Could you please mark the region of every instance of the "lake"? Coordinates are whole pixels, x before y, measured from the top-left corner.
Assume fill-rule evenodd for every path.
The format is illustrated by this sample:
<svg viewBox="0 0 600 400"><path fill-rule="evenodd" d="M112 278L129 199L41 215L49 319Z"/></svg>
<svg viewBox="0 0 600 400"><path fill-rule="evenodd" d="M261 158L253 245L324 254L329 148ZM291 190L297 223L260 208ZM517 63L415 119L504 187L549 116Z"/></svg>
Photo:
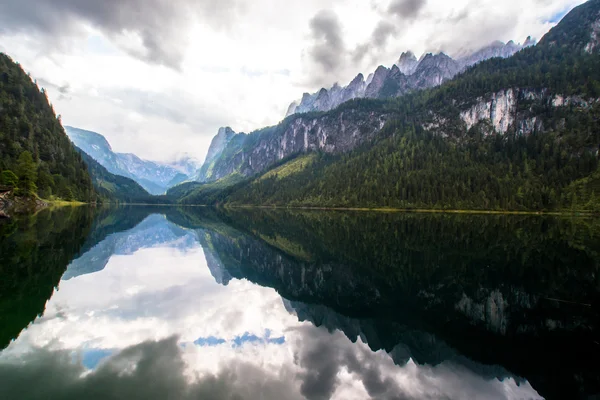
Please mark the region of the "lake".
<svg viewBox="0 0 600 400"><path fill-rule="evenodd" d="M66 208L0 222L0 398L5 399L369 399L493 399L586 398L600 393L599 283L600 249L600 220L574 217L390 213L154 207Z"/></svg>

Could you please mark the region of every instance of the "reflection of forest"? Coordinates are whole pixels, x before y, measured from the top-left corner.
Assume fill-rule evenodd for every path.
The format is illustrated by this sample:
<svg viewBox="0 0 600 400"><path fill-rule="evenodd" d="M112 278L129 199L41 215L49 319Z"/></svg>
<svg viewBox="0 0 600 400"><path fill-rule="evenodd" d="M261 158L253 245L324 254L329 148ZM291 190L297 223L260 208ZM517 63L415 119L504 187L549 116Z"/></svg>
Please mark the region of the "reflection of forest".
<svg viewBox="0 0 600 400"><path fill-rule="evenodd" d="M248 279L261 285L275 288L283 297L303 304L300 316L317 324L323 320L323 308L368 325L364 330L348 335L353 340L360 336L368 340L371 348L394 352L418 331L431 339L410 346L408 353L417 362L438 364L447 357L435 347L442 341L462 354L484 364L498 364L529 380L546 395L550 393L597 392L600 387L598 369L594 360L597 355L598 297L597 280L600 225L592 220L543 217L268 211L235 210L218 212L185 209L185 220L175 221L190 228L196 227L211 269L225 284L230 278Z"/></svg>
<svg viewBox="0 0 600 400"><path fill-rule="evenodd" d="M203 248L212 274L219 283L226 284L232 279L246 279L261 285L275 288L286 300L286 306L303 320L343 331L352 341L360 337L374 350L385 349L400 364L411 358L416 362L435 365L446 360L456 361L483 374L500 378L514 374L527 378L542 395L591 394L600 391L600 371L595 361L598 356L598 278L600 239L600 224L593 220L539 217L257 210L240 209L130 207L109 209L64 208L0 223L0 346L4 346L44 310L45 304L68 264L95 251L110 257L115 236L139 234L144 241L142 220L152 232L165 231L163 237L195 234ZM105 261L71 273L89 273L104 268ZM146 218L152 214L164 214L168 220Z"/></svg>
<svg viewBox="0 0 600 400"><path fill-rule="evenodd" d="M44 311L45 304L52 294L68 264L81 248L90 230L93 219L93 213L85 207L65 207L54 211L44 210L34 215L22 216L17 219L3 220L0 224L0 349L6 347L19 332Z"/></svg>

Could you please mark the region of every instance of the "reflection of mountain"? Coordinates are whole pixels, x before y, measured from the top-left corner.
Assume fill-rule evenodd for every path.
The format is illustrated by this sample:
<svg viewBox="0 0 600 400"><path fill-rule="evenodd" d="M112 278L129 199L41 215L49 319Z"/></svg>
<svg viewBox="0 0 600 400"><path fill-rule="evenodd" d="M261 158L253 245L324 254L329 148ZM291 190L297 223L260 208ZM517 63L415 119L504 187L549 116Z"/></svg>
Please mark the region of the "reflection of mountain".
<svg viewBox="0 0 600 400"><path fill-rule="evenodd" d="M53 211L46 209L34 215L20 217L0 223L0 349L4 348L24 328L39 315L43 313L46 303L52 294L70 260L79 251L90 228L93 214L90 209L83 207L65 207Z"/></svg>
<svg viewBox="0 0 600 400"><path fill-rule="evenodd" d="M380 319L354 319L338 313L327 307L320 305L309 304L283 299L284 305L288 311L297 315L300 321L308 321L319 327L323 326L331 332L340 329L353 343L359 338L368 345L374 351L385 349L397 365L404 365L411 359L420 364L436 365L448 361L463 366L488 379L496 378L500 380L511 377L519 382L519 378L514 376L500 366L488 366L474 362L461 355L442 340L427 332L411 330L407 327L392 321Z"/></svg>
<svg viewBox="0 0 600 400"><path fill-rule="evenodd" d="M70 263L62 279L67 280L80 275L96 272L104 269L111 256L131 254L143 248L150 248L158 245L167 246L183 249L191 247L197 241L194 234L172 223L168 222L165 216L160 214L151 214L132 228L108 234L103 239Z"/></svg>
<svg viewBox="0 0 600 400"><path fill-rule="evenodd" d="M301 318L342 330L351 338L364 335L371 348L389 351L398 362L409 356L420 362L434 364L460 353L481 364L499 365L529 380L541 394L571 395L575 393L591 394L600 391L600 372L596 366L598 315L596 307L598 296L596 280L600 258L595 250L599 248L600 234L597 224L581 220L570 221L535 217L512 217L345 213L225 211L219 215L203 210L185 210L186 217L176 216L186 227L203 229L200 235L211 270L217 281L226 283L230 276L275 288L283 297L306 304L297 311ZM320 305L335 312L336 318L323 314ZM354 325L356 320L369 320L368 326Z"/></svg>
<svg viewBox="0 0 600 400"><path fill-rule="evenodd" d="M222 262L212 243L211 235L209 231L198 229L198 239L204 251L208 267L212 275L217 283L222 284L226 286L232 278L232 277Z"/></svg>

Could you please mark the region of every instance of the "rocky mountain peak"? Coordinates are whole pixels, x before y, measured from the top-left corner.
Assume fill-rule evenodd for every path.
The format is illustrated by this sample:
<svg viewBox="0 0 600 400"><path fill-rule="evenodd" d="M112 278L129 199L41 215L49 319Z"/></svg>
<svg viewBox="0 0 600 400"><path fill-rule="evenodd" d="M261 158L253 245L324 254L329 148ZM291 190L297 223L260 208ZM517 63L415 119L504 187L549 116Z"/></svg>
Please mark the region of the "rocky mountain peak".
<svg viewBox="0 0 600 400"><path fill-rule="evenodd" d="M412 51L408 51L402 53L396 65L397 65L401 72L406 75L411 75L415 70L418 64L418 61L415 55Z"/></svg>
<svg viewBox="0 0 600 400"><path fill-rule="evenodd" d="M295 113L298 106L298 102L294 101L290 103L286 112L285 117L287 117Z"/></svg>
<svg viewBox="0 0 600 400"><path fill-rule="evenodd" d="M221 127L213 138L207 154L205 163L213 160L220 155L223 150L227 144L236 133L229 127Z"/></svg>
<svg viewBox="0 0 600 400"><path fill-rule="evenodd" d="M350 83L348 86L356 86L360 84L364 83L364 77L362 73L359 73Z"/></svg>
<svg viewBox="0 0 600 400"><path fill-rule="evenodd" d="M527 36L527 37L524 43L523 42L523 47L528 47L532 46L536 44L536 42L531 36Z"/></svg>
<svg viewBox="0 0 600 400"><path fill-rule="evenodd" d="M374 98L378 97L378 94L383 87L386 79L390 72L388 68L380 65L376 70L370 83L367 87L365 93L366 97Z"/></svg>
<svg viewBox="0 0 600 400"><path fill-rule="evenodd" d="M507 43L495 41L477 51L467 50L461 51L457 59L453 59L444 52L435 53L425 53L418 59L412 51L406 51L401 54L396 64L389 68L380 66L365 79L363 75L359 74L345 87L336 83L329 89L323 88L312 94L304 93L302 99L291 104L288 108L286 115L315 111L328 111L351 99L364 97L375 98L381 98L399 96L409 91L433 87L453 77L461 71L472 65L492 57L509 57L526 46L536 43L529 37L524 46L511 41Z"/></svg>

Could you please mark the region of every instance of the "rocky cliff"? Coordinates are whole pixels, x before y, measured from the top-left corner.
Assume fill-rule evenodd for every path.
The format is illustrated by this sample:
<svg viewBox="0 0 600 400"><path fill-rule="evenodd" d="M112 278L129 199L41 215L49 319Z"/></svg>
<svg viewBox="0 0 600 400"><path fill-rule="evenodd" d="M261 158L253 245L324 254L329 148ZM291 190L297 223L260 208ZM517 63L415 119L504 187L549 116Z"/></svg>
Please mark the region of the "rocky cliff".
<svg viewBox="0 0 600 400"><path fill-rule="evenodd" d="M206 181L212 170L215 161L221 154L227 145L236 133L229 127L221 127L212 140L204 162L201 168L197 172L194 177L194 181L202 182Z"/></svg>
<svg viewBox="0 0 600 400"><path fill-rule="evenodd" d="M235 173L245 176L251 176L266 169L273 164L289 156L300 153L312 151L322 151L332 153L348 151L371 139L383 126L390 116L389 112L375 112L353 107L346 110L341 109L334 112L320 115L308 114L294 115L287 118L277 126L267 128L248 134L242 133L232 136L218 158L203 166L201 174L201 181L214 181Z"/></svg>

